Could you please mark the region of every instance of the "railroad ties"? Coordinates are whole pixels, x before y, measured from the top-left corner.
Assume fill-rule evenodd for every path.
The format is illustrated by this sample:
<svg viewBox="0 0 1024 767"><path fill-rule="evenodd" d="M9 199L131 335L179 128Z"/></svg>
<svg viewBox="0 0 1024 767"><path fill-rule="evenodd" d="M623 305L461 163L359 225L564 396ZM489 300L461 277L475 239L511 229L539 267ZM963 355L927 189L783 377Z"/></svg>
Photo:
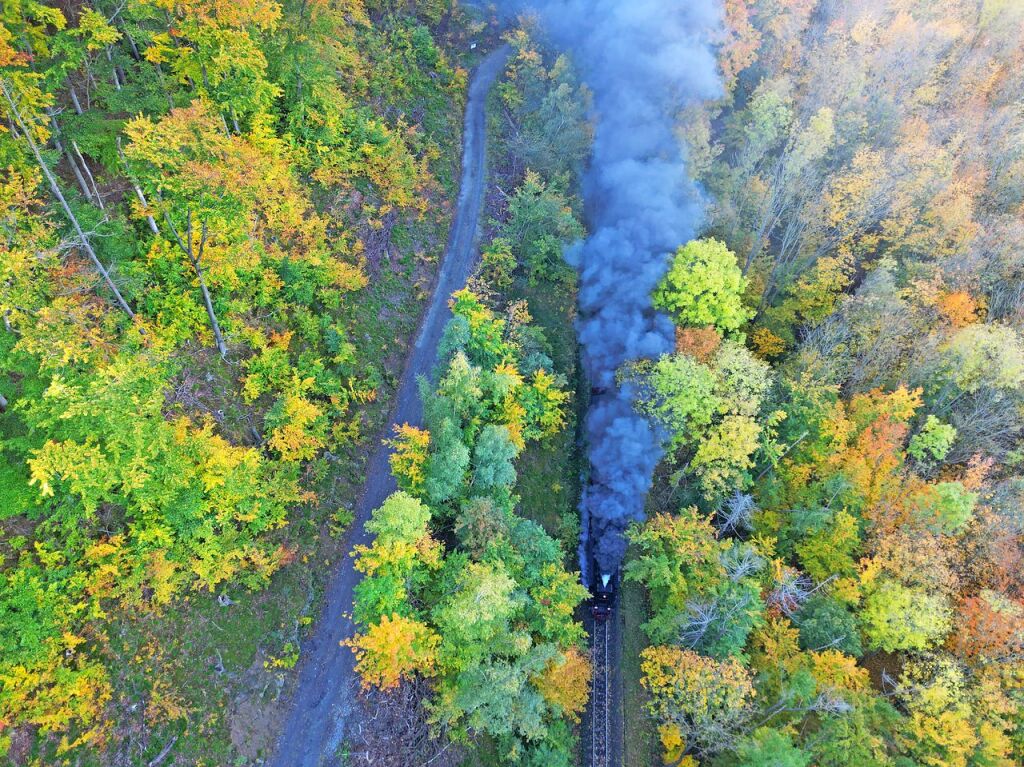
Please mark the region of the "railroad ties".
<svg viewBox="0 0 1024 767"><path fill-rule="evenodd" d="M610 663L611 627L612 619L593 622L592 643L593 681L591 699L591 721L592 751L591 767L612 767L610 762L611 756L610 742L611 732L610 712L611 698L611 672Z"/></svg>

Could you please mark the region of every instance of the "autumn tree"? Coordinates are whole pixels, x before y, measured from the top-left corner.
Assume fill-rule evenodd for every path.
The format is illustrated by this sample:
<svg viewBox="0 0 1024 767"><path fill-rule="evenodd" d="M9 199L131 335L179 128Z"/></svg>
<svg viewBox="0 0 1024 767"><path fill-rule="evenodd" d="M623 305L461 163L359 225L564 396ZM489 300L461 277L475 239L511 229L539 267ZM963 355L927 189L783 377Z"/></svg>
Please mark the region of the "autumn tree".
<svg viewBox="0 0 1024 767"><path fill-rule="evenodd" d="M661 726L673 728L689 750L702 755L715 753L730 747L740 733L749 715L748 706L755 695L748 672L734 660L717 662L690 651L672 647L654 646L641 651L641 683L651 698L645 707Z"/></svg>
<svg viewBox="0 0 1024 767"><path fill-rule="evenodd" d="M672 315L679 325L700 327L712 325L724 333L736 332L749 318L748 310L743 307L742 298L746 285L732 252L720 241L713 239L692 241L678 250L666 275L653 294L654 305Z"/></svg>

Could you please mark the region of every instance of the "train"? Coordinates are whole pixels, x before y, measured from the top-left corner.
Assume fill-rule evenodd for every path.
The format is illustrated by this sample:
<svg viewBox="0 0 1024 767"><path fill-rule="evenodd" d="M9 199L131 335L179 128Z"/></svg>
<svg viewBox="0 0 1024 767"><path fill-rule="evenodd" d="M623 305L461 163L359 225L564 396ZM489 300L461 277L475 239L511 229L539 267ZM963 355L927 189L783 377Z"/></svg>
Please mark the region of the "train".
<svg viewBox="0 0 1024 767"><path fill-rule="evenodd" d="M597 621L605 621L612 615L616 594L616 587L617 573L601 573L596 566L593 571L595 575L592 586L591 610L593 618Z"/></svg>

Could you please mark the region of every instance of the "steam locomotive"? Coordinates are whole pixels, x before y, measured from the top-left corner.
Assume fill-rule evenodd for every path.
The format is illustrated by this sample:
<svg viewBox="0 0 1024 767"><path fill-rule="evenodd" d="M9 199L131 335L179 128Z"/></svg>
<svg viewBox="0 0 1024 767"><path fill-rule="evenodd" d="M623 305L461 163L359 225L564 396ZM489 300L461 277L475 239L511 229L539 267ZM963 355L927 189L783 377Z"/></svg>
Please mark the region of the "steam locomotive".
<svg viewBox="0 0 1024 767"><path fill-rule="evenodd" d="M592 585L592 593L591 608L594 619L598 621L607 620L611 615L614 604L617 572L612 574L602 573L595 565L593 572L596 574Z"/></svg>

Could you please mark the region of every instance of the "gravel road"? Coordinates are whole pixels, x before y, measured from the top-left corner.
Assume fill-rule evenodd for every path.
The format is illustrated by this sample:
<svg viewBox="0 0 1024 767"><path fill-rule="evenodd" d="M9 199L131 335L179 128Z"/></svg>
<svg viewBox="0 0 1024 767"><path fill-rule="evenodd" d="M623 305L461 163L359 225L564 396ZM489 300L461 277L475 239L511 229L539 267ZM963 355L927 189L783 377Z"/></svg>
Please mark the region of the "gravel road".
<svg viewBox="0 0 1024 767"><path fill-rule="evenodd" d="M297 684L287 721L277 743L273 767L336 767L335 754L342 743L353 711L357 686L352 651L338 644L355 633L351 617L353 589L361 576L354 570L351 557L344 557L329 584L321 618L311 637L303 643ZM475 260L479 221L484 196L486 169L486 99L510 52L505 46L484 58L471 79L466 107L461 187L455 216L431 301L422 321L418 337L406 363L389 423L418 425L422 416L415 378L429 374L435 359L435 350L449 316L448 298L465 284ZM347 540L347 549L370 542L363 526L373 511L396 489L390 470L387 448L378 446L368 462L366 481Z"/></svg>

